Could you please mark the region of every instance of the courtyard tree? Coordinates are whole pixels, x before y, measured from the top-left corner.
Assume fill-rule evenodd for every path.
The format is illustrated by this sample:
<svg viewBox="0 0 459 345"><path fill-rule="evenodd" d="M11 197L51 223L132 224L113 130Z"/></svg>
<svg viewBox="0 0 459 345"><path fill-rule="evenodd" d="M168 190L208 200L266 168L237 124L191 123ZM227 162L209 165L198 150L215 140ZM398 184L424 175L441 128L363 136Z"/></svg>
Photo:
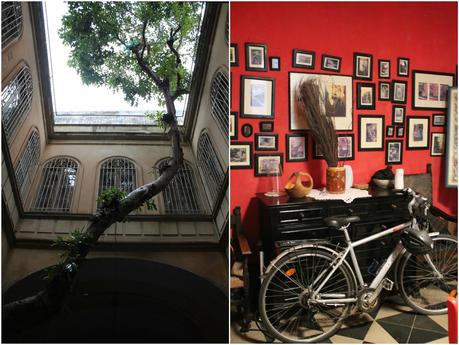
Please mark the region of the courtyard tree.
<svg viewBox="0 0 459 345"><path fill-rule="evenodd" d="M35 324L53 315L60 310L74 283L79 267L91 248L105 231L115 222L123 221L129 213L144 205L151 205L151 199L165 189L177 172L183 161L183 154L180 144L180 134L176 117L175 102L190 92L191 78L192 72L189 68L199 34L200 15L202 4L195 2L68 2L68 11L62 20L62 26L59 33L64 43L70 47L69 65L76 69L84 83L106 87L123 93L126 100L135 106L140 99L148 101L155 99L165 109L154 114L159 124L166 129L171 140L172 154L157 179L136 189L125 196L116 191L110 190L101 195L100 206L85 229L73 231L68 239L61 238L56 242L66 250L62 259L49 276L49 281L45 289L33 296L7 304L3 306L3 329L10 331Z"/></svg>

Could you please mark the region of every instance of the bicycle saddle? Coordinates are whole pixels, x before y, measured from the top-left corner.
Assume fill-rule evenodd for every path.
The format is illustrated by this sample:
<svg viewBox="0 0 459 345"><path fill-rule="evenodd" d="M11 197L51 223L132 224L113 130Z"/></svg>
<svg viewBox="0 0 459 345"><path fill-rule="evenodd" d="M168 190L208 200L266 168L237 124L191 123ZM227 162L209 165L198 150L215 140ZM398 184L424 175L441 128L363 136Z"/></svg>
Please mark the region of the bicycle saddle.
<svg viewBox="0 0 459 345"><path fill-rule="evenodd" d="M336 216L334 217L328 217L324 219L324 223L325 222L327 226L338 229L350 223L361 221L359 216Z"/></svg>

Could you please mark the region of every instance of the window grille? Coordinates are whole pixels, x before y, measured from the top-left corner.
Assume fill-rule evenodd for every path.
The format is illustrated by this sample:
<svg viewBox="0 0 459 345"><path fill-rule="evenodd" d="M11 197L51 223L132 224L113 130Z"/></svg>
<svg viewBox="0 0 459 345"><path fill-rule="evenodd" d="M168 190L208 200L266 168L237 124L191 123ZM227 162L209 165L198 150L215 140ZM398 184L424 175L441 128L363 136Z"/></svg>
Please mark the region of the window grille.
<svg viewBox="0 0 459 345"><path fill-rule="evenodd" d="M197 157L198 165L201 171L204 182L207 188L212 206L217 201L225 178L225 173L219 162L215 149L214 149L210 138L207 132L202 132L198 140Z"/></svg>
<svg viewBox="0 0 459 345"><path fill-rule="evenodd" d="M22 10L20 2L2 2L2 46L3 48L8 44L21 35L22 29Z"/></svg>
<svg viewBox="0 0 459 345"><path fill-rule="evenodd" d="M165 209L165 214L179 214L183 215L196 214L202 214L201 206L200 194L197 187L194 171L190 163L184 161L182 165L168 185L162 192ZM161 161L158 165L160 171L167 163L167 159Z"/></svg>
<svg viewBox="0 0 459 345"><path fill-rule="evenodd" d="M112 158L106 161L102 164L100 169L99 190L99 195L104 191L110 188L115 187L122 191L126 194L128 194L136 188L136 171L135 166L133 162L126 158L118 157L120 158Z"/></svg>
<svg viewBox="0 0 459 345"><path fill-rule="evenodd" d="M37 131L33 131L30 136L28 140L25 148L22 154L19 159L18 163L15 169L15 173L17 185L19 189L22 199L25 200L26 195L31 185L32 181L32 173L35 169L38 164L40 155L40 142L39 135Z"/></svg>
<svg viewBox="0 0 459 345"><path fill-rule="evenodd" d="M31 108L33 86L32 85L32 79L28 66L23 66L14 79L10 81L2 91L2 122L7 140L10 142L13 134L22 123Z"/></svg>
<svg viewBox="0 0 459 345"><path fill-rule="evenodd" d="M229 106L229 87L228 76L225 70L219 69L214 75L212 80L210 93L211 105L211 112L224 136L228 138L229 112L228 108Z"/></svg>
<svg viewBox="0 0 459 345"><path fill-rule="evenodd" d="M43 169L42 177L39 191L36 198L33 210L40 212L70 212L73 194L75 187L78 165L73 159L62 157L64 158L56 158L46 163Z"/></svg>

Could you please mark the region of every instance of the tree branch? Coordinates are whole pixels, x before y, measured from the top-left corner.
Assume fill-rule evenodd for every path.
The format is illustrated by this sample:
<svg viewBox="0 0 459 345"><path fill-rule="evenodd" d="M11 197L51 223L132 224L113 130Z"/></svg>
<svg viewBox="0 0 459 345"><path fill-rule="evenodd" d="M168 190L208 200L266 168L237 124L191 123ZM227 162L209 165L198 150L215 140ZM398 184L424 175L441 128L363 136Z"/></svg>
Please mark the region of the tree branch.
<svg viewBox="0 0 459 345"><path fill-rule="evenodd" d="M176 71L177 84L176 88L178 89L181 88L181 76L178 70L179 65L180 67L181 61L180 55L178 52L174 47L174 43L177 39L176 37L177 33L181 30L181 26L179 25L175 30L171 29L169 38L167 42L167 44L169 48L174 55L176 60L176 64L177 72Z"/></svg>
<svg viewBox="0 0 459 345"><path fill-rule="evenodd" d="M139 65L144 72L151 78L152 78L155 83L163 92L169 90L165 90L165 85L164 81L159 78L146 64L143 58L140 54L138 50L134 49L131 50L135 53L136 59Z"/></svg>
<svg viewBox="0 0 459 345"><path fill-rule="evenodd" d="M145 49L147 44L146 43L146 30L148 22L148 19L143 22L142 33L142 43L143 45L142 50L140 55L142 59L143 60Z"/></svg>
<svg viewBox="0 0 459 345"><path fill-rule="evenodd" d="M172 97L174 101L179 97L185 94L191 93L190 92L190 90L186 89L177 89L174 93Z"/></svg>

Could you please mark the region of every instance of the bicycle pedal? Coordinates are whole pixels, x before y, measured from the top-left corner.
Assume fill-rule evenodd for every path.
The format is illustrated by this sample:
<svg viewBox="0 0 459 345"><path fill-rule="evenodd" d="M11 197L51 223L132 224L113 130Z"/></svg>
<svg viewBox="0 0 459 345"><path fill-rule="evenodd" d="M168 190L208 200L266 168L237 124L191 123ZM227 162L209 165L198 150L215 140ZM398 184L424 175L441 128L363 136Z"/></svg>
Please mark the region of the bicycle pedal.
<svg viewBox="0 0 459 345"><path fill-rule="evenodd" d="M383 282L382 283L382 287L386 290L391 291L393 288L394 282L387 278L384 278Z"/></svg>

